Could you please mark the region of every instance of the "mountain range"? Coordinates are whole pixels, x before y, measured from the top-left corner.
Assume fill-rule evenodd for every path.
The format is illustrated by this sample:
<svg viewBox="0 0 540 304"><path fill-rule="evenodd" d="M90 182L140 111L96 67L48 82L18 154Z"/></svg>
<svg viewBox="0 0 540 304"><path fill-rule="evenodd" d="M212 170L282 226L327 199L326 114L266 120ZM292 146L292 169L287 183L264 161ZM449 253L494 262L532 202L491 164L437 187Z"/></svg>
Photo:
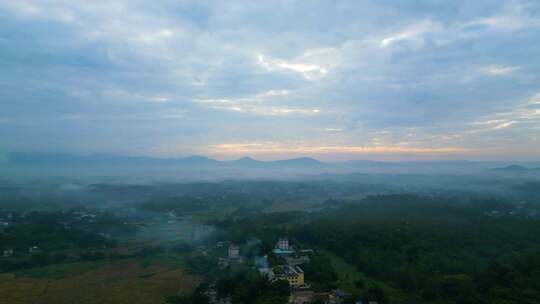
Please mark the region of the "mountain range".
<svg viewBox="0 0 540 304"><path fill-rule="evenodd" d="M493 171L511 173L519 173L536 172L540 172L540 168L527 168L523 166L517 165L509 165L507 166L498 168L494 168Z"/></svg>
<svg viewBox="0 0 540 304"><path fill-rule="evenodd" d="M540 166L538 162L519 163L487 161L468 161L464 160L448 161L422 161L400 162L386 162L366 160L354 160L342 162L322 162L316 159L307 157L268 161L257 160L250 157L244 157L234 160L221 161L199 155L180 158L161 158L141 156L130 156L105 154L76 155L72 154L13 152L6 154L6 164L12 168L55 169L71 169L75 170L90 169L102 169L113 170L117 169L160 170L170 171L179 170L228 170L261 171L265 170L316 173L452 173L457 174L476 173L499 174L521 172L540 172L540 169L529 169L525 166L531 167Z"/></svg>

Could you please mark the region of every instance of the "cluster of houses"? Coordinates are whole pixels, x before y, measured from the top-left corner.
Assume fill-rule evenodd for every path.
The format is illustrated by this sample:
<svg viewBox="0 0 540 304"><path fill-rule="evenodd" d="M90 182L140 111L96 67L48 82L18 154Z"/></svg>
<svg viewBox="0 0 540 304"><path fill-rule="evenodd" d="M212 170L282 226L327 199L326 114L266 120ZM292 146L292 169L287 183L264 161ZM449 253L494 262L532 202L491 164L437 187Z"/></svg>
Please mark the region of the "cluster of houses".
<svg viewBox="0 0 540 304"><path fill-rule="evenodd" d="M307 255L301 256L297 256L294 248L289 243L288 238L280 238L276 244L273 250L274 255L283 258L286 262L283 264L275 266L271 268L267 260L267 256L264 256L256 261L255 265L260 273L265 274L269 280L287 280L291 288L304 287L306 286L304 272L300 265L305 263L309 263L309 258Z"/></svg>
<svg viewBox="0 0 540 304"><path fill-rule="evenodd" d="M4 231L6 229L11 225L10 221L14 218L12 213L8 213L5 217L6 218L0 218L0 232ZM6 258L12 257L15 253L15 249L13 248L4 248L2 251L1 257ZM39 247L35 246L32 246L28 248L28 253L32 254L40 251ZM27 217L28 213L29 212L24 212L21 216L21 218Z"/></svg>
<svg viewBox="0 0 540 304"><path fill-rule="evenodd" d="M15 248L4 248L1 252L0 257L7 258L12 257L16 255L21 255L26 252L29 254L33 254L42 252L42 249L39 247L34 245L29 247L25 250L21 248L13 249ZM5 218L0 218L0 232L2 232L14 224L11 221L16 217L22 218L26 218L30 213L29 211L25 211L19 215L14 215L9 212ZM76 211L72 213L73 216L72 221L86 222L89 223L94 222L97 216L95 213L93 213L82 211ZM58 223L61 224L65 230L72 230L72 223L69 221L62 221ZM105 233L97 233L103 237L110 237L110 235Z"/></svg>
<svg viewBox="0 0 540 304"><path fill-rule="evenodd" d="M519 201L515 206L515 207L510 210L493 210L483 213L487 216L495 218L508 217L534 218L540 217L540 211L534 208L530 208L529 204L525 201Z"/></svg>
<svg viewBox="0 0 540 304"><path fill-rule="evenodd" d="M304 249L297 251L294 247L290 245L288 238L280 238L277 242L272 252L276 256L281 258L285 263L270 268L267 262L256 261L256 266L260 272L264 274L271 280L287 280L291 288L291 294L290 303L299 304L311 303L317 301L328 304L341 304L349 294L340 290L333 290L326 292L316 292L310 289L310 285L306 280L305 274L301 266L310 263L309 253L313 253L313 249ZM260 260L264 261L268 258L266 256Z"/></svg>
<svg viewBox="0 0 540 304"><path fill-rule="evenodd" d="M10 213L8 213L5 219L0 217L0 232L1 232L7 229L10 225L10 220L12 219L13 215Z"/></svg>
<svg viewBox="0 0 540 304"><path fill-rule="evenodd" d="M325 292L314 292L308 282L303 269L304 265L310 263L310 253L314 253L312 249L307 249L297 250L289 243L289 239L285 237L278 239L272 251L273 255L279 258L281 262L277 265L270 265L268 255L254 257L254 266L260 273L264 275L270 280L284 280L288 281L291 291L290 303L299 304L311 303L316 301L328 304L340 304L351 295L338 289ZM240 254L240 246L229 242L227 249L227 256L220 259L219 266L225 266L237 263L245 263L244 259ZM212 288L207 294L211 300L210 303L221 304L228 304L228 300L220 299L217 298ZM216 247L224 247L227 245L223 242L217 242ZM378 304L375 302L370 302L367 304ZM363 304L360 300L356 304Z"/></svg>
<svg viewBox="0 0 540 304"><path fill-rule="evenodd" d="M4 248L2 257L6 258L9 257L13 256L14 252L14 249L10 248L9 249L5 249Z"/></svg>
<svg viewBox="0 0 540 304"><path fill-rule="evenodd" d="M2 253L2 257L7 258L11 257L14 255L15 251L13 248L6 248L8 249L4 249ZM41 249L37 246L32 246L28 248L28 253L31 254L37 253L41 252ZM19 252L20 254L20 251Z"/></svg>
<svg viewBox="0 0 540 304"><path fill-rule="evenodd" d="M227 253L226 257L221 257L219 258L218 265L222 268L224 268L230 265L239 264L240 264L244 263L244 259L240 254L240 248L237 244L231 243L230 243L227 248ZM225 242L218 242L215 247L221 248L225 246Z"/></svg>

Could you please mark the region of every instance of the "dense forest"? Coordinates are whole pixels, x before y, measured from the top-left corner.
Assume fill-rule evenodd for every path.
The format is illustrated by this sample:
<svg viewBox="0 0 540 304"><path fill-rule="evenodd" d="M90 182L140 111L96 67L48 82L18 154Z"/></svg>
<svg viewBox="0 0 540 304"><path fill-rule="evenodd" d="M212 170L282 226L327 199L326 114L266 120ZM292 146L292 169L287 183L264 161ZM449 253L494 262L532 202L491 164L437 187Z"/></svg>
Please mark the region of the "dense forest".
<svg viewBox="0 0 540 304"><path fill-rule="evenodd" d="M329 252L340 257L367 277L392 287L389 295L380 299L429 303L520 303L540 301L540 221L529 217L527 207L496 200L459 200L403 194L371 196L354 203L328 202L331 207L317 214L292 213L282 214L263 214L217 223L229 232L232 238L240 239L246 231L268 240L286 232L300 245ZM315 287L322 285L324 290L335 286L336 279L330 268L318 276L311 268L329 264L318 261L307 266L306 273L310 275ZM362 282L358 282L360 293L368 291Z"/></svg>

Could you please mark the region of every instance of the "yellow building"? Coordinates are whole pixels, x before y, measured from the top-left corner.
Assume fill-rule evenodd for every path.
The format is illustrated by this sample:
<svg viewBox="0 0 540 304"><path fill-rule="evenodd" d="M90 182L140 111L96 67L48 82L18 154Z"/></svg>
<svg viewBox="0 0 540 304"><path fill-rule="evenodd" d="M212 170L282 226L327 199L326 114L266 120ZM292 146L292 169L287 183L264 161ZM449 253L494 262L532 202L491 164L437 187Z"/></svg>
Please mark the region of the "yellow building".
<svg viewBox="0 0 540 304"><path fill-rule="evenodd" d="M282 276L289 282L290 286L295 287L301 286L305 284L304 277L304 273L302 269L298 266L288 266L288 265L283 267L284 272Z"/></svg>

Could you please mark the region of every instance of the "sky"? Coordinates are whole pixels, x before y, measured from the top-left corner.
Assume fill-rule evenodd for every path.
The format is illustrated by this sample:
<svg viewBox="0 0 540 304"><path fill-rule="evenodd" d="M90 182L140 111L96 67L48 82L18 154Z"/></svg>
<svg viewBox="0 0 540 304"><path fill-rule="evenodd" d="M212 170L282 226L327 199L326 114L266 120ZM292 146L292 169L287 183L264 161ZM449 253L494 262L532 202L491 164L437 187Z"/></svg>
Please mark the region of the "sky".
<svg viewBox="0 0 540 304"><path fill-rule="evenodd" d="M86 154L101 153L171 157L202 155L223 159L251 156L262 160L308 156L331 161L354 159L396 160L433 160L456 159L487 160L540 160L540 1L457 0L329 1L146 1L130 0L108 1L0 0L0 155L16 151Z"/></svg>

